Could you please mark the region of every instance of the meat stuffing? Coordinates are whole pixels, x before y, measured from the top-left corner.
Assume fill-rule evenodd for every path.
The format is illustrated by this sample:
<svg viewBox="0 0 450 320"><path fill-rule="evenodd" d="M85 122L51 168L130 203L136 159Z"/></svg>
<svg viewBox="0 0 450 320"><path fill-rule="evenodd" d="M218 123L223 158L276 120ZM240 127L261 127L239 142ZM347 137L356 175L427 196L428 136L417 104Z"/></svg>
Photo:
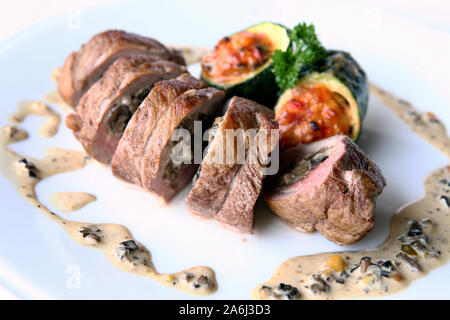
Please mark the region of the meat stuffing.
<svg viewBox="0 0 450 320"><path fill-rule="evenodd" d="M351 244L363 238L374 226L375 201L387 183L379 167L347 136L338 135L307 145L301 145L284 151L280 156L281 161L279 175L272 179L265 185L264 198L271 210L295 227L307 231L317 230L328 239L341 245Z"/></svg>
<svg viewBox="0 0 450 320"><path fill-rule="evenodd" d="M66 60L62 68L58 84L58 90L65 101L72 106L76 106L84 93L99 79L112 63L121 57L136 54L141 54L150 56L157 60L171 60L180 64L185 64L182 56L176 50L169 50L163 45L156 40L120 30L109 30L98 34L93 37L76 52L73 52Z"/></svg>
<svg viewBox="0 0 450 320"><path fill-rule="evenodd" d="M254 153L250 151L250 146L256 147L256 141L249 136L235 142L234 137L231 141L227 136L227 130L230 129L234 132L240 132L236 129L255 129L258 133L264 130L270 135L272 129L278 129L278 123L273 120L274 116L273 112L267 108L252 101L242 98L234 97L227 102L225 115L216 121L217 130L214 137L208 147L207 151L195 180L194 185L187 199L187 204L189 211L196 215L212 217L236 230L248 233L252 232L254 206L262 188L263 170L265 165L253 157ZM267 148L261 149L263 157L267 157L277 144L272 144L269 136ZM236 150L243 146L245 148L246 158L239 162ZM231 151L234 153L230 161L218 161L217 154L222 154L225 160Z"/></svg>
<svg viewBox="0 0 450 320"><path fill-rule="evenodd" d="M109 163L128 122L140 104L145 98L156 82L175 77L186 72L186 68L170 61L156 60L151 56L139 55L118 58L108 69L103 77L92 86L81 99L75 113L69 115L66 119L66 125L72 130L85 149L87 153L100 162Z"/></svg>
<svg viewBox="0 0 450 320"><path fill-rule="evenodd" d="M194 121L199 120L206 124L211 124L212 120L219 112L224 95L222 91L212 88L207 88L203 82L185 74L174 79L157 83L151 92L141 105L131 120L120 142L111 164L113 173L116 177L139 186L158 195L167 202L192 179L197 167L193 162L192 146L190 146L191 153L185 162L173 162L172 153L176 143L171 139L175 129L186 129L192 137L194 126Z"/></svg>

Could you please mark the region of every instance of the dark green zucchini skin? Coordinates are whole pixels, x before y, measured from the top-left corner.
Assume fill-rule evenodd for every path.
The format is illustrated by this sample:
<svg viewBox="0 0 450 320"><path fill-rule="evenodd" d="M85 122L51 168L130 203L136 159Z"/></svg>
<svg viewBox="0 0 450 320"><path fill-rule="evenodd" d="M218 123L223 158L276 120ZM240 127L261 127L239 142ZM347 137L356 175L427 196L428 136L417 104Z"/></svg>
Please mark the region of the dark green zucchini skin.
<svg viewBox="0 0 450 320"><path fill-rule="evenodd" d="M352 93L359 107L359 114L361 125L366 114L367 110L369 94L368 80L365 72L351 55L347 52L334 50L328 50L328 54L325 64L317 71L331 74L343 83Z"/></svg>
<svg viewBox="0 0 450 320"><path fill-rule="evenodd" d="M271 65L263 70L256 76L243 82L226 89L226 100L234 96L244 97L264 105L270 108L274 107L278 97L278 88L273 74L271 70ZM206 82L209 86L224 90L224 88L213 83L203 78L202 80Z"/></svg>
<svg viewBox="0 0 450 320"><path fill-rule="evenodd" d="M226 95L226 99L236 96L247 98L264 105L272 109L274 108L280 94L272 69L273 63L271 63L263 70L255 76L242 82L226 88L220 85L218 85L202 76L201 79L209 86L225 91ZM259 24L268 23L281 27L286 30L286 34L288 34L290 29L281 24L265 21ZM244 31L258 25L253 25L241 31ZM291 46L290 42L289 46Z"/></svg>

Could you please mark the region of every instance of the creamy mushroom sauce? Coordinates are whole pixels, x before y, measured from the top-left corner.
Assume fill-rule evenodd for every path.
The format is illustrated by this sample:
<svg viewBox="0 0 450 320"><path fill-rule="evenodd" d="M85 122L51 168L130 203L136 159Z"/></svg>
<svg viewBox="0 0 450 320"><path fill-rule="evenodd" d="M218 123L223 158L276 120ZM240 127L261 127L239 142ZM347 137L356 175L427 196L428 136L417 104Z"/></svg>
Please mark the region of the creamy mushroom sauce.
<svg viewBox="0 0 450 320"><path fill-rule="evenodd" d="M55 105L57 105L62 111L67 112L71 112L74 110L73 109L70 105L65 102L60 94L57 89L54 90L44 95L43 100ZM51 72L50 76L53 82L58 83L61 72L61 68L56 68L51 71Z"/></svg>
<svg viewBox="0 0 450 320"><path fill-rule="evenodd" d="M450 211L449 207L450 187L450 165L436 170L427 177L424 184L425 194L423 198L400 209L391 222L391 229L388 239L375 250L350 252L326 253L292 258L281 264L269 280L255 288L251 296L256 299L341 299L359 297L376 297L394 293L406 288L414 281L447 262L450 255ZM417 133L450 158L450 140L442 123L431 113L422 114L410 104L373 85L370 91L396 113Z"/></svg>
<svg viewBox="0 0 450 320"><path fill-rule="evenodd" d="M58 210L66 213L78 210L91 203L97 200L97 197L89 193L83 192L56 192L50 196L50 203Z"/></svg>
<svg viewBox="0 0 450 320"><path fill-rule="evenodd" d="M61 68L57 67L58 68L53 69L50 74L50 78L51 78L53 82L58 83L61 73Z"/></svg>
<svg viewBox="0 0 450 320"><path fill-rule="evenodd" d="M65 102L57 90L55 90L50 92L43 97L43 101L44 100L50 103L58 106L62 111L67 112L72 112L73 110L73 108Z"/></svg>
<svg viewBox="0 0 450 320"><path fill-rule="evenodd" d="M61 121L60 115L43 102L37 101L23 101L18 104L18 109L16 112L9 116L9 120L15 123L19 123L23 121L26 117L30 115L41 116L47 118L46 123L40 128L38 133L42 136L46 138L53 137L58 131L59 125Z"/></svg>
<svg viewBox="0 0 450 320"><path fill-rule="evenodd" d="M378 87L373 84L370 85L370 90L381 102L387 106L393 111L416 133L440 151L450 158L450 139L447 134L445 126L441 122L433 113L429 112L422 113L409 103Z"/></svg>
<svg viewBox="0 0 450 320"><path fill-rule="evenodd" d="M14 152L9 148L9 144L21 141L28 137L27 132L15 126L6 126L1 129L0 154L0 171L16 188L23 197L52 220L63 228L74 240L83 245L101 250L115 266L132 273L149 277L161 284L183 290L193 294L204 295L211 294L216 291L217 287L214 271L210 267L199 266L171 274L162 274L157 272L151 260L150 252L140 243L134 239L126 227L116 224L94 224L72 221L65 219L48 209L37 197L35 187L41 181L54 175L83 168L89 159L85 152L52 148L45 151L44 159L36 159ZM45 116L51 115L52 119L50 119L39 132L56 132L59 122L53 121L55 112L46 106L43 112L36 112L42 108L29 107L33 105L41 105L41 102L32 102L25 105L21 104L18 112L13 115L13 119L22 119L30 114Z"/></svg>

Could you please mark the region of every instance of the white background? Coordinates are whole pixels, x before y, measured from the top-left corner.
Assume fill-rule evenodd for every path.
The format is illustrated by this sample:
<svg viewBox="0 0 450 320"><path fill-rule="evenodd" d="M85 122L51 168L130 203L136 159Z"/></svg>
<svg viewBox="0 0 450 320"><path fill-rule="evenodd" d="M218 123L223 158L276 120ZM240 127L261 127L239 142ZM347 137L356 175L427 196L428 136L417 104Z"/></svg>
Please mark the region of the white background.
<svg viewBox="0 0 450 320"><path fill-rule="evenodd" d="M118 0L18 0L1 0L0 21L0 41L4 40L19 31L31 26L35 23L59 14L63 14L75 8L84 9L95 6L100 6L105 3L126 2ZM447 0L363 0L360 2L367 2L368 6L377 6L384 9L402 13L434 26L438 26L447 29L450 33L450 2ZM241 6L245 6L245 0L227 0L227 3L237 2ZM311 1L298 0L296 2L300 13L302 2L307 2ZM192 5L195 6L195 0L192 0ZM211 0L211 6L216 1ZM280 0L275 2L279 4Z"/></svg>
<svg viewBox="0 0 450 320"><path fill-rule="evenodd" d="M118 0L14 0L1 0L0 21L0 42L13 34L38 22L59 14L63 14L75 8L85 9L94 6L100 6L106 3L122 2ZM420 20L431 25L438 26L445 28L450 32L450 2L446 0L363 0L360 2L367 2L367 6L377 6L384 9L402 13ZM241 6L245 6L246 0L226 0L227 4L235 2ZM298 0L294 2L301 12L302 3L311 1ZM211 6L215 3L224 3L223 1L211 0ZM195 6L195 0L191 0L193 6ZM279 4L280 0L275 2Z"/></svg>
<svg viewBox="0 0 450 320"><path fill-rule="evenodd" d="M12 36L16 33L31 26L36 23L56 15L69 13L74 10L78 10L82 11L93 6L100 6L105 3L120 2L108 0L45 0L33 1L19 0L11 1L1 0L0 21L0 42ZM440 29L450 33L450 2L443 0L439 1L435 0L422 1L400 0L395 1L381 0L374 1L366 0L368 8L377 8L402 14L417 21ZM5 289L0 286L0 299L14 298L14 296ZM295 3L300 14L303 1L297 0ZM245 1L234 1L242 7L245 6ZM228 0L226 5L233 6L232 1ZM195 6L195 1L192 1L192 5ZM212 7L215 3L211 1Z"/></svg>

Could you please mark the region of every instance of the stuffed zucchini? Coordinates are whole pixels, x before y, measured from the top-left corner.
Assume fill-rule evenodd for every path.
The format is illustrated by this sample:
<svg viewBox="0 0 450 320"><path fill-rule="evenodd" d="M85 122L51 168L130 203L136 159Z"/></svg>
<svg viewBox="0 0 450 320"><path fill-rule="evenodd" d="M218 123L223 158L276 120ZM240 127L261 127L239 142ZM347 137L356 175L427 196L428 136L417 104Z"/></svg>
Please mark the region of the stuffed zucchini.
<svg viewBox="0 0 450 320"><path fill-rule="evenodd" d="M348 53L341 51L329 51L326 60L313 71L299 79L293 88L286 89L279 98L275 110L276 117L280 126L280 146L284 148L296 145L300 143L310 143L333 135L344 134L357 141L361 130L361 124L367 110L368 98L368 84L366 74L354 59Z"/></svg>
<svg viewBox="0 0 450 320"><path fill-rule="evenodd" d="M287 29L279 24L264 22L224 38L219 41L214 50L203 58L201 64L202 69L201 78L209 85L220 89L226 91L228 97L236 95L248 98L261 103L271 106L275 104L277 97L278 90L274 76L271 70L272 60L271 56L277 50L285 51L289 47L290 41Z"/></svg>

